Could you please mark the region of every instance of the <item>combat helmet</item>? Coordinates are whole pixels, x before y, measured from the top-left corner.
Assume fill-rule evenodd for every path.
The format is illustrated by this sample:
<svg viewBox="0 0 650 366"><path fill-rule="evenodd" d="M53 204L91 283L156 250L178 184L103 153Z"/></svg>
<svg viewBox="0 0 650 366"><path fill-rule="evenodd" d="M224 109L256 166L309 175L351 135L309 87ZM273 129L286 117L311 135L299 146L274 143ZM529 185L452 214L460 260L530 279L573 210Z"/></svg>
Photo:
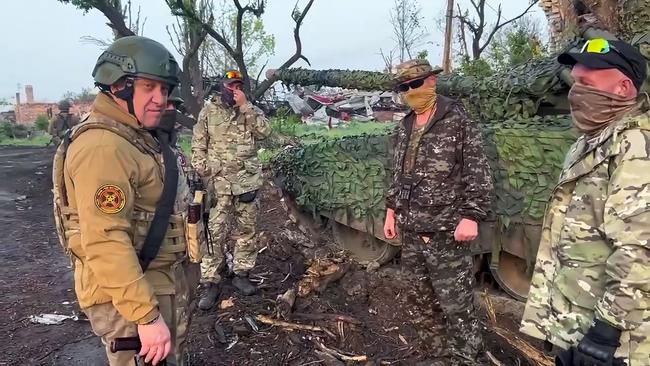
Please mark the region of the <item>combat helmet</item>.
<svg viewBox="0 0 650 366"><path fill-rule="evenodd" d="M66 99L62 99L64 100L59 101L57 105L58 108L60 112L66 112L70 110L71 105L70 101Z"/></svg>
<svg viewBox="0 0 650 366"><path fill-rule="evenodd" d="M161 44L151 39L140 36L129 36L116 39L99 57L92 73L96 85L105 92L110 92L110 86L122 78L126 79L126 87L115 94L115 96L128 102L129 113L133 114L133 84L136 77L142 77L168 83L171 92L179 82L178 76L179 72L178 64L171 53Z"/></svg>
<svg viewBox="0 0 650 366"><path fill-rule="evenodd" d="M175 87L171 92L168 98L168 101L173 103L176 107L183 104L184 100L182 99L180 91L180 87Z"/></svg>

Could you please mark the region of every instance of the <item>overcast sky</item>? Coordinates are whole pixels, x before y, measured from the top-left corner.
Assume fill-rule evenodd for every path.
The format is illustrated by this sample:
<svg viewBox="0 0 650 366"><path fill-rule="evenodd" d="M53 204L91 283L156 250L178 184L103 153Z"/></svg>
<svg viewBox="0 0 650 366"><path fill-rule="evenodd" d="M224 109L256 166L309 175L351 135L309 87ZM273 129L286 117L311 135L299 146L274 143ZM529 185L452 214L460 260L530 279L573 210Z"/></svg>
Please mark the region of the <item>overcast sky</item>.
<svg viewBox="0 0 650 366"><path fill-rule="evenodd" d="M22 0L18 1L3 1L3 10L0 15L0 97L13 101L17 89L24 93L24 85L33 84L36 101L57 101L67 91L77 92L93 85L91 74L95 62L101 51L99 46L82 42L82 36L92 36L103 39L110 39L111 33L102 14L94 10L84 14L73 6L60 3L56 0ZM307 56L315 69L340 68L374 70L381 70L384 64L378 53L380 48L389 49L394 45L388 16L394 0L316 0L301 29L303 54ZM295 0L269 0L263 19L267 32L275 35L276 43L275 55L270 60L269 67L278 66L294 53L293 22L290 16ZM432 63L441 63L443 33L439 21L443 17L447 0L419 0L428 32L426 48ZM175 21L163 0L133 0L134 5L141 5L143 15L147 17L144 34L172 48L165 27ZM494 10L501 1L505 19L515 16L527 7L528 0L487 0ZM543 12L538 5L531 10L532 18L545 22ZM493 22L496 17L496 11L488 9L488 15ZM307 66L302 60L293 66ZM463 7L468 0L457 0ZM307 0L299 0L301 8Z"/></svg>

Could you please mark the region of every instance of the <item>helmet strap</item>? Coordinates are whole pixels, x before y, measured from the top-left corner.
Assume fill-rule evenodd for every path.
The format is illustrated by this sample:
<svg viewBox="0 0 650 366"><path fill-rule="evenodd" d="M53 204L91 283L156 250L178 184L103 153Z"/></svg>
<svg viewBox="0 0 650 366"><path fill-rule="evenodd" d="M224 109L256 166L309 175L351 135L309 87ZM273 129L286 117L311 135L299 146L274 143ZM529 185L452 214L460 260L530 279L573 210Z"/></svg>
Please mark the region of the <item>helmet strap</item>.
<svg viewBox="0 0 650 366"><path fill-rule="evenodd" d="M114 93L113 94L117 97L127 102L128 110L131 115L135 116L133 99L134 91L134 79L130 77L126 78L126 82L124 88Z"/></svg>

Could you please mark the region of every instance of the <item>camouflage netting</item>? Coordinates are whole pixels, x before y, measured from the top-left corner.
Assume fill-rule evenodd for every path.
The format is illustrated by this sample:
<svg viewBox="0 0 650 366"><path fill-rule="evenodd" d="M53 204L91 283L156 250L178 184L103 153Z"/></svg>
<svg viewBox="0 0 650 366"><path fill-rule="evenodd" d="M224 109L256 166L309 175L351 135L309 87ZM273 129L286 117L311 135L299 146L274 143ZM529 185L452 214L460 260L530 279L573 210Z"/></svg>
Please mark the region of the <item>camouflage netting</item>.
<svg viewBox="0 0 650 366"><path fill-rule="evenodd" d="M392 172L392 149L394 134L367 135L329 140L325 139L285 150L273 162L274 172L280 186L293 197L307 211L314 213L325 213L351 219L383 219L385 208L385 194ZM517 223L539 224L543 216L545 205L559 174L566 151L576 138L569 116L550 116L546 117L534 117L524 120L509 120L482 124L486 149L495 182L495 200L493 210L505 227L511 222Z"/></svg>
<svg viewBox="0 0 650 366"><path fill-rule="evenodd" d="M536 114L542 102L552 102L545 97L566 92L569 87L560 80L561 66L553 59L534 60L511 70L506 74L498 74L488 78L481 79L456 75L441 75L438 79L438 89L441 94L451 96L462 100L470 115L480 121L514 118L528 118ZM328 86L367 90L391 90L395 83L393 75L379 72L353 70L311 70L296 68L276 71L278 78L285 84Z"/></svg>
<svg viewBox="0 0 650 366"><path fill-rule="evenodd" d="M484 141L494 180L495 196L493 211L507 228L510 222L532 224L540 224L543 217L546 204L560 173L566 152L576 138L570 116L550 116L546 117L535 117L525 120L512 120L483 124Z"/></svg>
<svg viewBox="0 0 650 366"><path fill-rule="evenodd" d="M278 155L272 163L277 182L282 189L292 195L300 206L306 211L314 213L328 213L350 219L373 218L383 218L385 213L385 189L389 183L392 166L392 134L381 134L379 135L366 135L333 139L324 139L300 146L288 148Z"/></svg>

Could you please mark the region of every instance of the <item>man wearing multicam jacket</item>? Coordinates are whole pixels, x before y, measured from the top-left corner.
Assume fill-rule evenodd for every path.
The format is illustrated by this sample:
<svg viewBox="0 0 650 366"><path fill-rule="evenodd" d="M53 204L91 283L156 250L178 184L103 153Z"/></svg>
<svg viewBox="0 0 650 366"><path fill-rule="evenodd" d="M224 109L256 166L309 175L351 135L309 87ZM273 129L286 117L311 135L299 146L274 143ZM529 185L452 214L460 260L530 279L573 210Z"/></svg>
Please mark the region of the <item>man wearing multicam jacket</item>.
<svg viewBox="0 0 650 366"><path fill-rule="evenodd" d="M242 90L242 79L239 71L228 71L225 76L221 96L213 98L202 110L193 131L192 148L192 164L202 177L206 178L216 194L216 204L210 212L209 229L215 246L203 259L201 264L203 281L207 288L199 303L200 308L206 310L214 306L220 292L218 285L221 279L220 273L225 263L225 257L221 249L228 237L226 225L230 211L234 209L238 228L233 256L234 286L247 296L256 290L247 277L250 270L254 267L258 249L256 243L257 194L262 184L261 167L255 146L256 141L266 138L270 132L267 122L262 112L248 101Z"/></svg>
<svg viewBox="0 0 650 366"><path fill-rule="evenodd" d="M594 39L587 42L581 52L560 54L558 62L572 67L575 83L568 95L575 127L582 135L568 153L557 185L548 204L533 278L523 318L521 331L562 349L556 360L557 365L583 365L590 366L613 365L650 366L650 120L644 96L639 97L638 91L646 77L646 61L636 48L624 42Z"/></svg>
<svg viewBox="0 0 650 366"><path fill-rule="evenodd" d="M473 301L473 264L469 242L478 236L478 223L486 217L491 201L492 181L478 126L470 120L460 103L436 94L436 75L441 69L433 69L426 60L412 60L398 66L398 88L413 111L400 123L396 147L394 178L387 197L387 216L384 231L387 238L391 239L397 236L396 222L402 239L402 269L416 289L428 280L446 317L448 333L447 339L452 355L438 361L440 365L474 365L482 350L482 336Z"/></svg>

